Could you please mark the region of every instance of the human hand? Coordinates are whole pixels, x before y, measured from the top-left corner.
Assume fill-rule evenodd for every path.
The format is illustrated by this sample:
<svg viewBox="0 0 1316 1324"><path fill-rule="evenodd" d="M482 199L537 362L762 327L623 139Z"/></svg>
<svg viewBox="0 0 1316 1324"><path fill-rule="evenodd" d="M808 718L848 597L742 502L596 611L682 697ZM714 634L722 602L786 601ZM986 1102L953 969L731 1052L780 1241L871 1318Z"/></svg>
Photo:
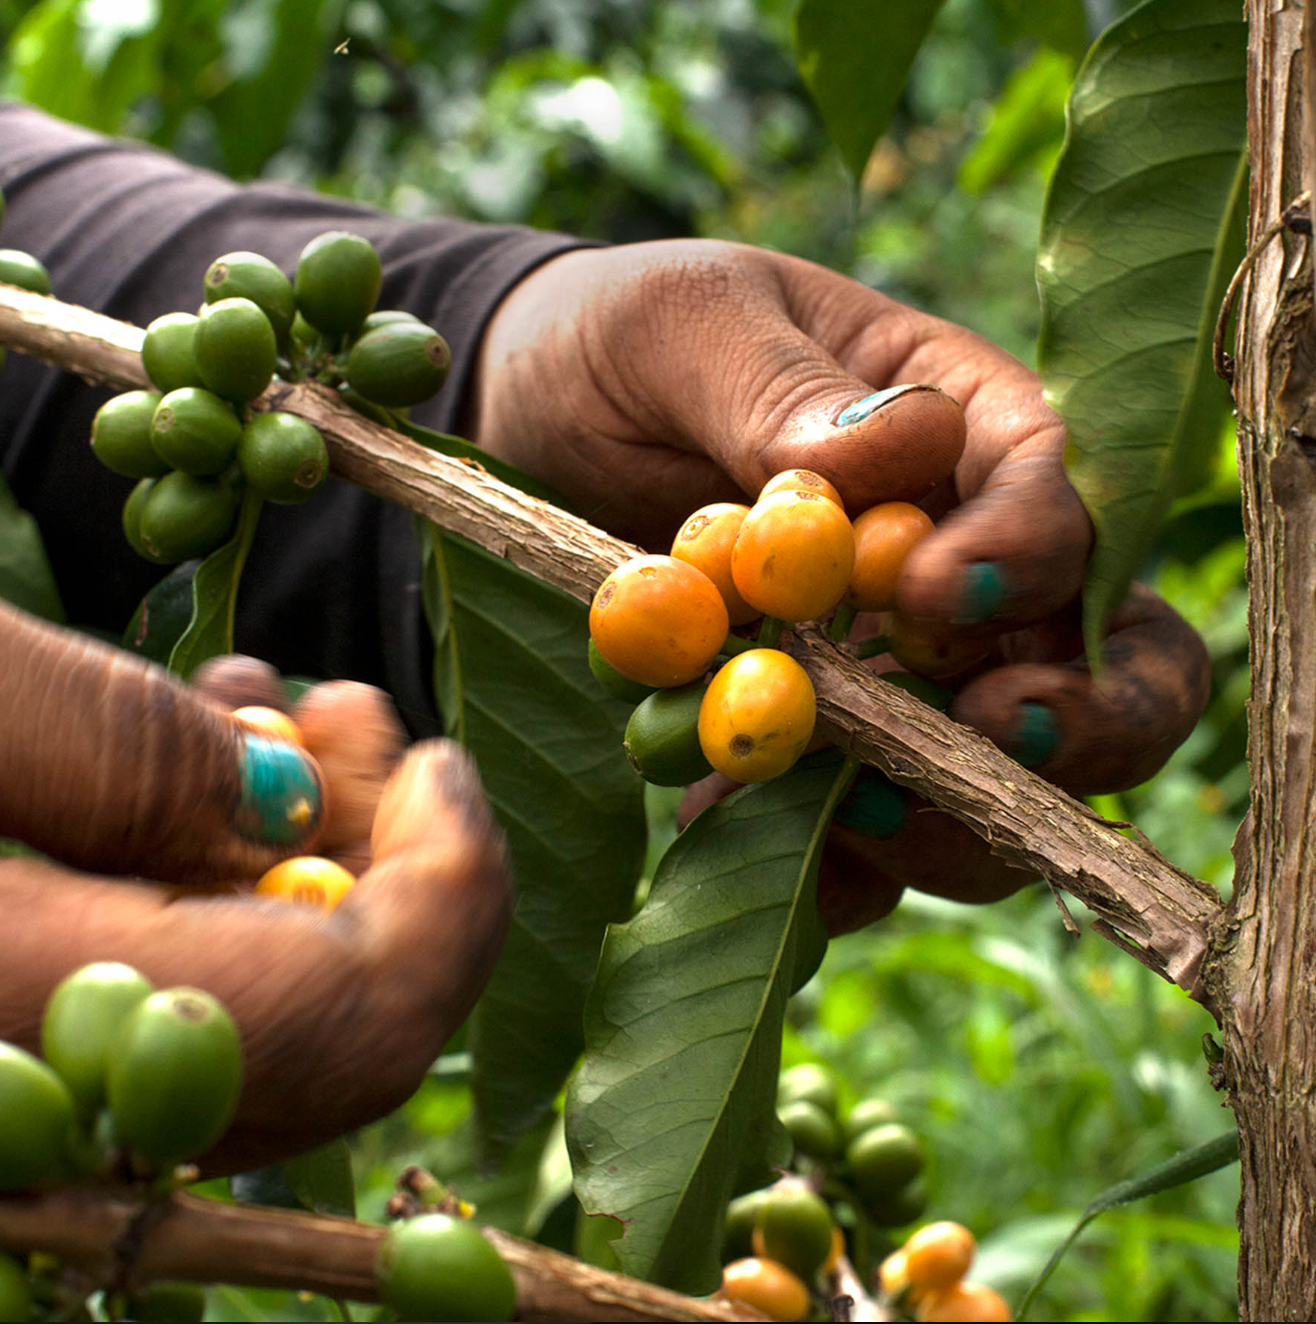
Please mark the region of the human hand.
<svg viewBox="0 0 1316 1324"><path fill-rule="evenodd" d="M481 992L500 948L510 912L511 887L504 846L467 757L448 741L425 742L403 755L401 731L384 696L370 687L334 684L311 689L294 712L315 762L297 753L258 754L224 708L271 697L263 667L201 677L223 706L135 658L0 606L0 832L40 847L52 860L20 856L0 861L0 1037L36 1051L42 1009L53 986L70 971L93 960L123 960L161 988L184 984L203 987L224 1001L243 1034L246 1076L235 1125L202 1164L207 1172L244 1170L311 1147L390 1111L407 1098ZM365 870L333 913L247 896L250 883L276 859L314 849ZM297 840L286 839L280 808L311 786L324 810Z"/></svg>
<svg viewBox="0 0 1316 1324"><path fill-rule="evenodd" d="M1206 702L1210 678L1205 650L1191 628L1150 592L1138 589L1111 619L1101 684L1092 681L1078 631L1077 598L1092 540L1092 524L1063 470L1064 425L1045 404L1037 376L988 341L800 259L742 246L692 240L572 252L551 261L515 287L493 318L482 348L475 419L480 443L557 486L589 518L648 547L664 549L686 514L707 501L751 498L771 474L796 465L821 472L841 490L853 514L881 500L915 499L938 520L937 529L908 557L898 592L901 612L932 632L976 640L987 666L961 688L950 713L1074 794L1118 789L1149 777L1192 729ZM1008 892L1028 879L962 844L948 817L913 812L905 835L953 843L955 850L901 850L901 841L855 842L849 858L879 857L890 878L875 893L947 879L947 888L980 897ZM910 382L941 388L897 391Z"/></svg>

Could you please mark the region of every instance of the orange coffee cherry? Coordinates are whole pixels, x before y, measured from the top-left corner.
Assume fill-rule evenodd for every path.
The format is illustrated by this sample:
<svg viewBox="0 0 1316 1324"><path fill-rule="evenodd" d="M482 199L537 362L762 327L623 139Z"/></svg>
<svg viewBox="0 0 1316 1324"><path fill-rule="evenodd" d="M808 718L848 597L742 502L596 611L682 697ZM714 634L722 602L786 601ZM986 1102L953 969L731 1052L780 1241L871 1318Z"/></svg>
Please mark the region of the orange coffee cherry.
<svg viewBox="0 0 1316 1324"><path fill-rule="evenodd" d="M724 1267L721 1287L717 1295L725 1299L746 1304L779 1321L802 1320L808 1315L810 1301L808 1289L802 1280L784 1266L769 1259L752 1257L731 1262Z"/></svg>
<svg viewBox="0 0 1316 1324"><path fill-rule="evenodd" d="M590 611L590 633L600 653L618 671L631 680L655 687L682 686L702 676L710 667L725 640L729 626L727 608L713 581L693 566L669 556L650 555L633 558L611 573L596 593Z"/></svg>
<svg viewBox="0 0 1316 1324"><path fill-rule="evenodd" d="M881 1291L891 1297L898 1297L910 1287L906 1255L904 1249L898 1249L890 1254L882 1261L878 1271L878 1280Z"/></svg>
<svg viewBox="0 0 1316 1324"><path fill-rule="evenodd" d="M756 619L761 613L745 602L735 587L731 572L732 550L744 519L750 507L735 503L715 503L702 507L687 518L673 541L671 555L703 571L716 585L726 604L731 625L742 625Z"/></svg>
<svg viewBox="0 0 1316 1324"><path fill-rule="evenodd" d="M817 618L835 606L844 594L854 563L854 537L850 522L839 505L814 492L793 490L774 493L759 501L745 518L732 552L732 574L735 586L745 601L766 614L790 623Z"/></svg>
<svg viewBox="0 0 1316 1324"><path fill-rule="evenodd" d="M948 1287L962 1279L970 1267L976 1248L975 1239L968 1229L953 1221L939 1221L924 1226L909 1237L904 1246L909 1283L921 1293Z"/></svg>
<svg viewBox="0 0 1316 1324"><path fill-rule="evenodd" d="M255 893L291 903L317 906L328 913L336 907L356 881L352 874L333 861L315 856L301 856L284 860L267 871L256 884Z"/></svg>
<svg viewBox="0 0 1316 1324"><path fill-rule="evenodd" d="M810 470L797 468L783 471L770 478L760 491L758 500L780 491L813 491L844 509L844 503L836 487L822 476Z"/></svg>
<svg viewBox="0 0 1316 1324"><path fill-rule="evenodd" d="M980 636L932 630L896 612L891 612L887 618L886 625L890 654L903 668L918 675L936 679L950 678L966 672L986 659L991 651L991 643Z"/></svg>
<svg viewBox="0 0 1316 1324"><path fill-rule="evenodd" d="M937 1322L943 1321L1006 1322L1013 1319L1008 1303L993 1289L986 1285L972 1282L960 1282L931 1293L919 1301L916 1317L918 1321Z"/></svg>
<svg viewBox="0 0 1316 1324"><path fill-rule="evenodd" d="M845 1255L847 1247L843 1229L838 1225L834 1225L832 1233L832 1244L823 1266L823 1272L828 1275L834 1274L841 1258Z"/></svg>
<svg viewBox="0 0 1316 1324"><path fill-rule="evenodd" d="M854 519L855 561L844 600L861 611L889 610L895 607L897 586L901 569L909 553L915 545L933 531L935 526L930 517L917 506L904 502L888 502L873 506Z"/></svg>
<svg viewBox="0 0 1316 1324"><path fill-rule="evenodd" d="M247 705L234 710L231 715L233 719L248 728L269 738L303 746L304 742L299 728L292 718L277 709L260 705Z"/></svg>
<svg viewBox="0 0 1316 1324"><path fill-rule="evenodd" d="M707 689L699 712L698 733L704 755L716 770L740 783L764 782L787 770L802 755L812 736L817 711L813 685L804 669L788 654L775 649L753 649L735 656L717 672Z"/></svg>

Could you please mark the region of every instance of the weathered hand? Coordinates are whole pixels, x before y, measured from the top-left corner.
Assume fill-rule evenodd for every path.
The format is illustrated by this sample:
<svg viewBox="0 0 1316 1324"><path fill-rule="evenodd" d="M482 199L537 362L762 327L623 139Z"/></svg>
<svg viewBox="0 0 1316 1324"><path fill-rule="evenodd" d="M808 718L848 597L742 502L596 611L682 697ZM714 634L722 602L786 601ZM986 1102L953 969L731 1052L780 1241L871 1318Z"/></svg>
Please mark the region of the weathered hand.
<svg viewBox="0 0 1316 1324"><path fill-rule="evenodd" d="M14 857L0 862L0 1038L35 1049L44 1002L59 978L91 960L123 960L159 987L187 984L206 988L227 1004L243 1036L247 1076L236 1122L204 1165L209 1172L249 1168L312 1146L390 1111L406 1098L476 1000L497 956L510 912L511 888L504 847L468 758L448 741L425 742L402 755L400 732L383 696L362 686L311 689L295 714L324 774L323 820L294 837L283 809L309 786L318 798L320 772L310 760L257 753L221 705L128 655L0 607L0 832L38 846L53 858ZM323 850L368 867L334 913L249 897L245 887L278 857ZM213 675L204 683L231 703L269 698L258 685L226 689Z"/></svg>

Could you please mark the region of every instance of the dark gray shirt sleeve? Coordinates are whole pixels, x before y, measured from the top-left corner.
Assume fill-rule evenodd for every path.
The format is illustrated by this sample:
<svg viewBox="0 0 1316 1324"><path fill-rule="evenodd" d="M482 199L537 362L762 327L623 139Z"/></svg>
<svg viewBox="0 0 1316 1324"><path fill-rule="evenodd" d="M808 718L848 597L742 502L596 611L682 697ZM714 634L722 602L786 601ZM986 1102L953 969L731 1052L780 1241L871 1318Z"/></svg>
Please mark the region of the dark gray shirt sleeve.
<svg viewBox="0 0 1316 1324"><path fill-rule="evenodd" d="M405 221L354 203L276 184L239 185L139 144L107 139L19 105L0 103L0 186L7 200L0 245L33 253L50 269L54 296L144 326L163 312L194 309L202 300L202 276L213 258L236 249L264 253L290 274L303 244L326 229L349 229L371 238L384 262L380 307L406 308L440 330L453 350L453 368L440 396L414 412L419 422L456 431L483 328L504 293L531 268L579 243L564 236L446 219ZM428 638L419 600L419 558L410 515L344 482L335 480L305 507L266 506L240 594L236 645L292 674L361 679L389 689L415 734L435 731ZM161 571L136 557L121 534L119 513L133 483L100 467L88 447L91 417L111 392L12 352L0 374L0 462L19 502L37 517L72 623L118 632Z"/></svg>

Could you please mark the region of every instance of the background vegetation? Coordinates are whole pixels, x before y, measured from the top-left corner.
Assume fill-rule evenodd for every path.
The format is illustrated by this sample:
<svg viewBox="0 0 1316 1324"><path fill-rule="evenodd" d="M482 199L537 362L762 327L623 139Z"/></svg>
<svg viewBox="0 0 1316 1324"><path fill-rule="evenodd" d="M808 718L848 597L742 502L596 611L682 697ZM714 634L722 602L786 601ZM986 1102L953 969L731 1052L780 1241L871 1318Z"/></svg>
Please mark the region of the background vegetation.
<svg viewBox="0 0 1316 1324"><path fill-rule="evenodd" d="M798 76L789 45L790 0L173 0L0 0L0 90L104 130L142 137L232 176L292 180L417 216L439 212L558 228L618 242L697 233L775 247L821 262L980 332L1031 362L1039 317L1032 267L1047 176L1063 139L1065 95L1089 39L1127 6L1112 0L946 0L857 194ZM911 894L887 922L833 944L820 973L793 1001L784 1059L831 1062L857 1094L885 1092L929 1143L931 1214L965 1221L983 1240L980 1276L1016 1299L1079 1213L1099 1191L1229 1127L1207 1079L1199 1038L1214 1027L1205 1012L1102 941L1067 938L1050 895L1040 886L992 908L970 909ZM1175 863L1228 889L1230 839L1247 805L1243 707L1247 689L1243 547L1230 438L1214 485L1172 517L1145 574L1208 638L1217 682L1207 719L1156 780L1096 807L1135 824ZM1048 1285L1036 1314L1069 1319L1221 1319L1234 1317L1236 1168L1098 1219ZM529 1136L499 1175L472 1171L466 1057L456 1044L409 1106L354 1141L361 1216L377 1218L399 1166L417 1160L457 1183L489 1221L600 1256L598 1227L579 1227L558 1125ZM218 1318L330 1318L329 1303L215 1288L211 1313ZM672 796L650 796L655 842L671 831Z"/></svg>

